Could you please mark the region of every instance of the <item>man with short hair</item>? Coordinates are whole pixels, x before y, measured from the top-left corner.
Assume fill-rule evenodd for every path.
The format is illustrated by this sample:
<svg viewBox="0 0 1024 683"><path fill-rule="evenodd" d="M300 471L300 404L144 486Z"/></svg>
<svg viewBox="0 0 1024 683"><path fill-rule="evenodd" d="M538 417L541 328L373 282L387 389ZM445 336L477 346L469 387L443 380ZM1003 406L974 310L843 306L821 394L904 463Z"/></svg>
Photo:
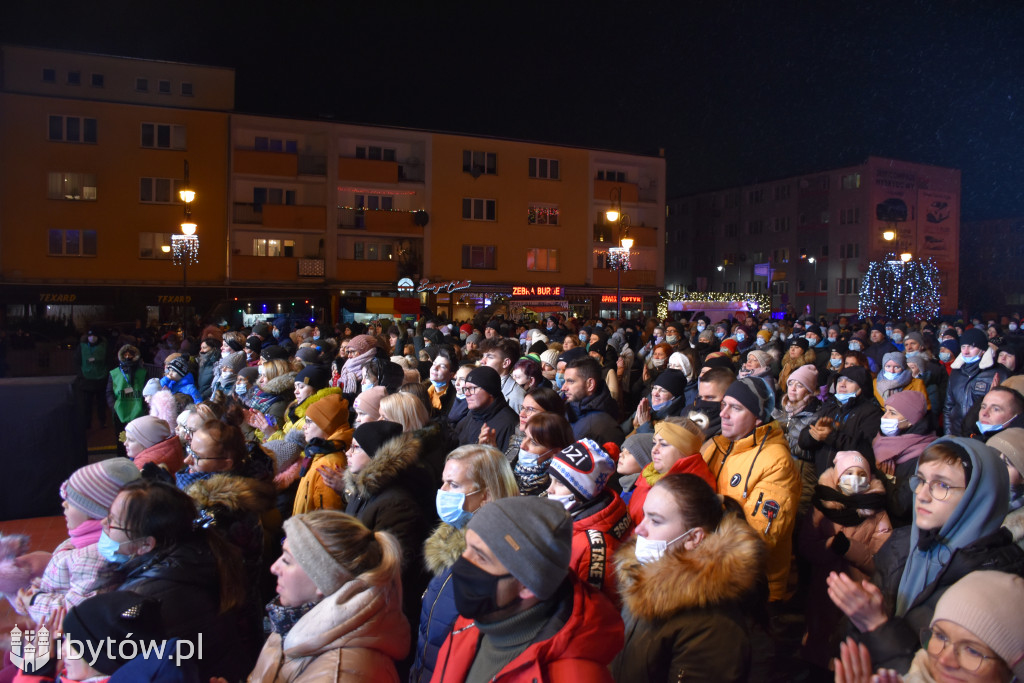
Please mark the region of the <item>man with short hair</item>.
<svg viewBox="0 0 1024 683"><path fill-rule="evenodd" d="M518 413L521 408L525 393L512 377L511 373L514 365L520 358L520 347L517 341L513 339L504 339L499 337L485 339L479 346L482 356L481 363L493 369L499 374L501 385L501 392L509 406Z"/></svg>
<svg viewBox="0 0 1024 683"><path fill-rule="evenodd" d="M964 331L959 340L961 352L951 365L943 414L945 434L951 436L959 436L973 432L972 425L965 425L965 419L974 405L984 397L992 386L1008 376L1009 372L995 362L992 353L986 353L988 346L988 340L984 332L975 327Z"/></svg>
<svg viewBox="0 0 1024 683"><path fill-rule="evenodd" d="M624 441L625 435L619 425L619 413L618 406L602 377L604 373L598 362L588 356L570 361L566 366L562 390L567 400L566 415L572 426L575 439L589 438L601 444L612 442L619 446Z"/></svg>
<svg viewBox="0 0 1024 683"><path fill-rule="evenodd" d="M986 442L993 436L1007 428L1024 427L1024 396L1011 388L1003 386L994 386L985 394L980 403L976 405L977 413L976 417L971 413L965 421L970 437Z"/></svg>
<svg viewBox="0 0 1024 683"><path fill-rule="evenodd" d="M500 379L496 371L486 365L472 370L467 377L463 389L467 404L468 412L457 424L455 429L460 445L484 443L493 443L502 453L506 449L509 439L518 425L519 419L518 414L510 408L501 393Z"/></svg>
<svg viewBox="0 0 1024 683"><path fill-rule="evenodd" d="M707 369L698 380L698 396L692 408L706 417L706 426L701 425L705 440L721 432L721 403L728 388L736 379L736 375L728 368L717 367Z"/></svg>
<svg viewBox="0 0 1024 683"><path fill-rule="evenodd" d="M864 352L869 362L871 373L876 374L882 371L883 361L884 355L898 350L894 343L889 339L886 333L886 326L879 324L875 324L871 330L869 340L871 343Z"/></svg>
<svg viewBox="0 0 1024 683"><path fill-rule="evenodd" d="M722 400L721 415L721 434L710 439L704 444L702 455L716 481L718 493L735 499L744 509L746 519L765 541L768 551L767 573L771 601L787 599L793 531L802 486L800 477L794 465L784 430L773 419L774 395L762 378L742 378L729 385Z"/></svg>
<svg viewBox="0 0 1024 683"><path fill-rule="evenodd" d="M590 682L613 681L607 667L623 646L624 628L617 610L602 593L585 587L570 570L572 523L564 508L552 500L529 495L493 500L474 513L467 526L465 551L452 567L452 592L460 616L439 652L432 680L438 683L500 680L508 683L569 680Z"/></svg>

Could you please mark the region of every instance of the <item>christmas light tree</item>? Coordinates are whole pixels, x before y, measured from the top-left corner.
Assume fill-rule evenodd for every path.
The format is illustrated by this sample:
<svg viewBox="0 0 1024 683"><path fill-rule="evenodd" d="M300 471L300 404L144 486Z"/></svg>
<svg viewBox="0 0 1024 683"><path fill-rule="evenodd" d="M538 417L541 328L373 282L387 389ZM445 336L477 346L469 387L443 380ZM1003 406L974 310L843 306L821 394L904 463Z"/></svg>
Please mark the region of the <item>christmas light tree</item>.
<svg viewBox="0 0 1024 683"><path fill-rule="evenodd" d="M867 273L861 284L859 296L859 314L863 317L886 317L892 319L922 320L937 315L940 307L940 287L941 281L937 266L931 258L902 260L894 254L888 254L884 260L870 262Z"/></svg>

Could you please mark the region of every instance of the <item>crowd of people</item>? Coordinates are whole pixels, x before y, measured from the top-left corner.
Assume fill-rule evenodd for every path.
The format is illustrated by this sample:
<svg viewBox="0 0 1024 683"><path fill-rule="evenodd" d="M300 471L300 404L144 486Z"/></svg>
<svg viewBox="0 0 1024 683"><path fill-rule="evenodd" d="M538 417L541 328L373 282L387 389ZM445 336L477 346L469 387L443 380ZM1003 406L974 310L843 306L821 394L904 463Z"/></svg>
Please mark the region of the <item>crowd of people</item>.
<svg viewBox="0 0 1024 683"><path fill-rule="evenodd" d="M772 650L785 614L801 614L800 676L806 680L1009 681L1024 677L1024 381L1024 336L1017 319L924 322L796 319L580 320L555 314L538 322L491 320L296 327L286 318L258 322L246 331L207 326L194 336L169 333L158 339L88 330L76 355L83 410L123 432L122 456L81 467L61 487L69 538L52 553L23 555L24 584L11 599L28 624L61 630L79 640L164 638L176 643L204 638L205 656L169 671L164 662L114 656L94 661L64 657L62 680L372 681L770 681ZM17 677L52 681L55 670Z"/></svg>

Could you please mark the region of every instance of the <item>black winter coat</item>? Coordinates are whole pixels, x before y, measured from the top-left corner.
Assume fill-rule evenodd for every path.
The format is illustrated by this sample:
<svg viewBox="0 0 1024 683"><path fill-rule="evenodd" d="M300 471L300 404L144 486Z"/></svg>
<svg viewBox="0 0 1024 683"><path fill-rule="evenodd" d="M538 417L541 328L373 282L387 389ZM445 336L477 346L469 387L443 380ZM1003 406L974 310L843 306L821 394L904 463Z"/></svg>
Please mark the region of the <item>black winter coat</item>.
<svg viewBox="0 0 1024 683"><path fill-rule="evenodd" d="M620 446L626 437L618 423L620 414L617 403L610 393L606 385L602 382L600 388L593 394L580 401L567 403L566 415L572 426L575 439L590 438L600 444L612 442Z"/></svg>
<svg viewBox="0 0 1024 683"><path fill-rule="evenodd" d="M857 451L874 463L872 441L879 432L882 411L868 388L843 405L832 394L828 397L822 407L806 427L801 431L798 442L800 448L807 456L813 456L817 473L823 472L832 466L836 453L843 451ZM834 423L833 431L825 441L819 442L810 435L810 426L823 417L830 417Z"/></svg>
<svg viewBox="0 0 1024 683"><path fill-rule="evenodd" d="M965 436L964 426L965 420L973 405L979 402L990 389L994 378L1006 379L1011 373L1003 366L991 361L990 353L986 352L980 361L975 363L963 363L960 356L953 364L962 363L960 367L953 368L949 377L943 414L945 435L956 436Z"/></svg>
<svg viewBox="0 0 1024 683"><path fill-rule="evenodd" d="M456 424L455 430L459 444L465 445L478 443L481 428L485 424L496 431L495 437L496 447L503 452L507 447L509 439L519 425L519 417L508 405L503 396L495 397L490 405L478 410L469 410L465 416Z"/></svg>

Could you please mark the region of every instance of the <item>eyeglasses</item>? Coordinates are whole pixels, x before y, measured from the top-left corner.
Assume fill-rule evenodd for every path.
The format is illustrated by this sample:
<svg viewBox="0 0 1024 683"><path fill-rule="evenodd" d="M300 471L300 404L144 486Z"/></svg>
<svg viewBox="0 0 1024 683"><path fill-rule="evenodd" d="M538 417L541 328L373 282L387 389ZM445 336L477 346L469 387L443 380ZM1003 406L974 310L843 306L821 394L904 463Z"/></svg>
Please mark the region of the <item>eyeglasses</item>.
<svg viewBox="0 0 1024 683"><path fill-rule="evenodd" d="M923 485L927 486L930 495L935 499L941 501L946 499L951 490L961 490L967 488L960 486L951 486L941 481L936 480L932 481L927 481L915 474L910 477L909 482L912 490L916 493Z"/></svg>
<svg viewBox="0 0 1024 683"><path fill-rule="evenodd" d="M117 526L110 523L108 516L102 520L101 527L102 529L107 531L114 530L122 531L125 535L130 537L129 529L125 527L121 526Z"/></svg>
<svg viewBox="0 0 1024 683"><path fill-rule="evenodd" d="M523 405L518 413L521 415L533 415L531 414L542 412L540 408L535 408Z"/></svg>
<svg viewBox="0 0 1024 683"><path fill-rule="evenodd" d="M191 458L197 462L203 460L225 460L230 458L224 456L216 457L210 457L202 456L196 453L193 449L190 444L186 444L185 447L186 456Z"/></svg>
<svg viewBox="0 0 1024 683"><path fill-rule="evenodd" d="M479 387L468 383L465 383L463 387L463 393L467 396L475 394Z"/></svg>
<svg viewBox="0 0 1024 683"><path fill-rule="evenodd" d="M921 641L930 656L938 658L948 646L952 646L958 666L967 671L974 672L978 671L985 660L999 660L998 657L984 654L969 643L952 641L948 635L937 629L924 628L920 632Z"/></svg>

